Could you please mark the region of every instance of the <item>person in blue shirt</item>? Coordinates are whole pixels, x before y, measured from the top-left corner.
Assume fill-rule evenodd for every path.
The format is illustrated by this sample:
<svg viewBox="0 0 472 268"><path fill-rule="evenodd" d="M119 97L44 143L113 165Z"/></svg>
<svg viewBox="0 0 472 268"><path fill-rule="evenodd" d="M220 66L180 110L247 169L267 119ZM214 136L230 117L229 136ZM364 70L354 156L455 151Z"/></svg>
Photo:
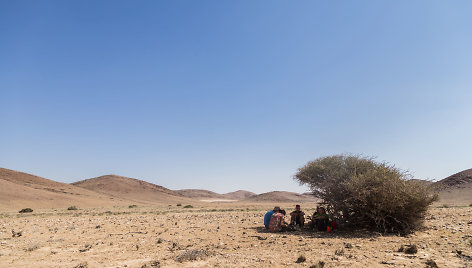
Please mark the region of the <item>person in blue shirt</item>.
<svg viewBox="0 0 472 268"><path fill-rule="evenodd" d="M280 207L276 206L273 210L267 212L264 217L264 225L266 229L269 229L269 226L270 220L272 216L275 212L279 212L280 211Z"/></svg>

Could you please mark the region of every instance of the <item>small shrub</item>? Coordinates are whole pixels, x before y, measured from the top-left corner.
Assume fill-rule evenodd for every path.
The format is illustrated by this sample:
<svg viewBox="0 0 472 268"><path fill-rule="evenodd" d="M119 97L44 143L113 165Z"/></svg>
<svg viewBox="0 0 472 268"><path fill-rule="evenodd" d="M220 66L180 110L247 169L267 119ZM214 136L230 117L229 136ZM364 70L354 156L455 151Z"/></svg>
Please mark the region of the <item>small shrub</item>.
<svg viewBox="0 0 472 268"><path fill-rule="evenodd" d="M184 206L184 208L193 208L193 206L191 205L188 205Z"/></svg>
<svg viewBox="0 0 472 268"><path fill-rule="evenodd" d="M468 205L472 207L472 203L471 203Z"/></svg>
<svg viewBox="0 0 472 268"><path fill-rule="evenodd" d="M26 208L22 209L18 212L21 213L29 213L33 212L33 209L29 208Z"/></svg>
<svg viewBox="0 0 472 268"><path fill-rule="evenodd" d="M130 210L132 208L136 208L138 206L136 205L132 204L134 205L129 205Z"/></svg>
<svg viewBox="0 0 472 268"><path fill-rule="evenodd" d="M307 184L315 196L323 200L327 205L327 211L341 222L347 223L355 227L364 227L381 232L408 233L422 225L429 205L438 200L438 196L432 192L428 186L409 180L409 175L393 166L386 163L379 163L370 158L348 155L336 155L334 156L323 157L307 163L304 167L301 167L293 178L302 184Z"/></svg>
<svg viewBox="0 0 472 268"><path fill-rule="evenodd" d="M177 206L182 206L182 204L180 203L178 203Z"/></svg>
<svg viewBox="0 0 472 268"><path fill-rule="evenodd" d="M447 204L444 204L439 207L444 208L448 208L451 206Z"/></svg>
<svg viewBox="0 0 472 268"><path fill-rule="evenodd" d="M75 206L71 206L66 209L68 210L77 210L79 209Z"/></svg>
<svg viewBox="0 0 472 268"><path fill-rule="evenodd" d="M192 250L186 250L182 253L176 257L176 261L180 262L181 263L187 261L194 261L200 259L204 259L209 256L209 253L205 250L196 249Z"/></svg>

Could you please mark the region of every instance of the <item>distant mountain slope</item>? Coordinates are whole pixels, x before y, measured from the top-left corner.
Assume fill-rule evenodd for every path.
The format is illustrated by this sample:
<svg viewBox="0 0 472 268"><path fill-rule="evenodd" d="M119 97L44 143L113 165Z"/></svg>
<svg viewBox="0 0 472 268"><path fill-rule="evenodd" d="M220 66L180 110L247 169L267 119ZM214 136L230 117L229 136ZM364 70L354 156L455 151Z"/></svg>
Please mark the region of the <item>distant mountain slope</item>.
<svg viewBox="0 0 472 268"><path fill-rule="evenodd" d="M234 200L242 200L256 195L255 193L243 190L240 190L236 191L228 193L221 195L229 199Z"/></svg>
<svg viewBox="0 0 472 268"><path fill-rule="evenodd" d="M188 200L178 193L161 186L140 180L116 175L106 175L98 177L84 180L72 183L72 185L100 193L136 202L153 203L171 203Z"/></svg>
<svg viewBox="0 0 472 268"><path fill-rule="evenodd" d="M462 171L445 178L439 181L434 183L434 187L440 191L445 189L452 188L456 188L462 185L463 184L472 183L472 169L469 169Z"/></svg>
<svg viewBox="0 0 472 268"><path fill-rule="evenodd" d="M293 192L281 191L272 191L274 192L269 192L257 195L252 196L243 200L246 202L316 202L317 200L316 198L310 195L294 193Z"/></svg>
<svg viewBox="0 0 472 268"><path fill-rule="evenodd" d="M468 169L452 175L448 177L433 184L434 189L439 193L440 198L439 202L444 204L467 205L472 204L472 169Z"/></svg>
<svg viewBox="0 0 472 268"><path fill-rule="evenodd" d="M30 174L3 168L0 168L0 207L14 209L27 207L38 208L67 207L73 205L80 207L91 207L108 206L116 204L122 204L124 200L101 194L68 184L54 181Z"/></svg>
<svg viewBox="0 0 472 268"><path fill-rule="evenodd" d="M175 192L183 196L193 199L201 200L202 199L228 199L223 195L216 193L212 191L200 189L184 189L180 190L176 190Z"/></svg>
<svg viewBox="0 0 472 268"><path fill-rule="evenodd" d="M410 179L410 181L421 184L422 185L428 186L433 184L434 182L428 180L414 179Z"/></svg>
<svg viewBox="0 0 472 268"><path fill-rule="evenodd" d="M200 189L183 189L181 190L177 190L175 191L183 196L194 199L199 200L226 200L230 201L233 200L242 200L255 195L257 194L248 191L240 190L237 191L224 194L219 194L212 191Z"/></svg>

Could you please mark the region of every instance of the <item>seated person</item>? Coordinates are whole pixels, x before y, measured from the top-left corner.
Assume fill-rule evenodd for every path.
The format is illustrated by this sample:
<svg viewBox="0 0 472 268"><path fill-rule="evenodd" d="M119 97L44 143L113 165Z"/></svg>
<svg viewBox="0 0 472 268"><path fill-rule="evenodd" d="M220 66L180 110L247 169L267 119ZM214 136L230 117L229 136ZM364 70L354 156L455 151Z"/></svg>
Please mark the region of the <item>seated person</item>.
<svg viewBox="0 0 472 268"><path fill-rule="evenodd" d="M312 219L312 227L313 229L316 227L318 231L326 231L328 226L329 226L329 216L326 212L325 208L321 207L318 207L316 212L313 214Z"/></svg>
<svg viewBox="0 0 472 268"><path fill-rule="evenodd" d="M291 212L290 215L291 216L290 225L298 225L301 227L305 226L304 225L305 219L305 214L301 209L300 205L296 205L295 210L296 211Z"/></svg>
<svg viewBox="0 0 472 268"><path fill-rule="evenodd" d="M280 207L276 206L275 208L274 206L274 209L267 212L264 217L264 225L266 229L269 229L269 225L271 217L275 212L276 211L280 210Z"/></svg>
<svg viewBox="0 0 472 268"><path fill-rule="evenodd" d="M282 215L280 208L278 208L271 217L269 225L269 228L271 232L279 232L287 230L288 225L285 223L284 218L285 217L283 213Z"/></svg>

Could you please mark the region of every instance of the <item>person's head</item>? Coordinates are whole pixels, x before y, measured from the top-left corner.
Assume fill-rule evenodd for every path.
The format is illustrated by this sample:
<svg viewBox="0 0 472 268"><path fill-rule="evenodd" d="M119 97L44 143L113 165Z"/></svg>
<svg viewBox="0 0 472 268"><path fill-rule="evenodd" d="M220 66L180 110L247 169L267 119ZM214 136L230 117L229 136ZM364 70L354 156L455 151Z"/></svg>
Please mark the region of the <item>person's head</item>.
<svg viewBox="0 0 472 268"><path fill-rule="evenodd" d="M300 205L296 205L295 209L296 211L300 211L301 209Z"/></svg>
<svg viewBox="0 0 472 268"><path fill-rule="evenodd" d="M283 213L281 214L286 215L286 211L282 209L281 208L280 213Z"/></svg>
<svg viewBox="0 0 472 268"><path fill-rule="evenodd" d="M275 213L279 213L281 209L279 209L281 208L277 206L276 207L275 206L273 210Z"/></svg>
<svg viewBox="0 0 472 268"><path fill-rule="evenodd" d="M322 214L326 214L326 211L324 207L318 207L317 210L318 213Z"/></svg>

